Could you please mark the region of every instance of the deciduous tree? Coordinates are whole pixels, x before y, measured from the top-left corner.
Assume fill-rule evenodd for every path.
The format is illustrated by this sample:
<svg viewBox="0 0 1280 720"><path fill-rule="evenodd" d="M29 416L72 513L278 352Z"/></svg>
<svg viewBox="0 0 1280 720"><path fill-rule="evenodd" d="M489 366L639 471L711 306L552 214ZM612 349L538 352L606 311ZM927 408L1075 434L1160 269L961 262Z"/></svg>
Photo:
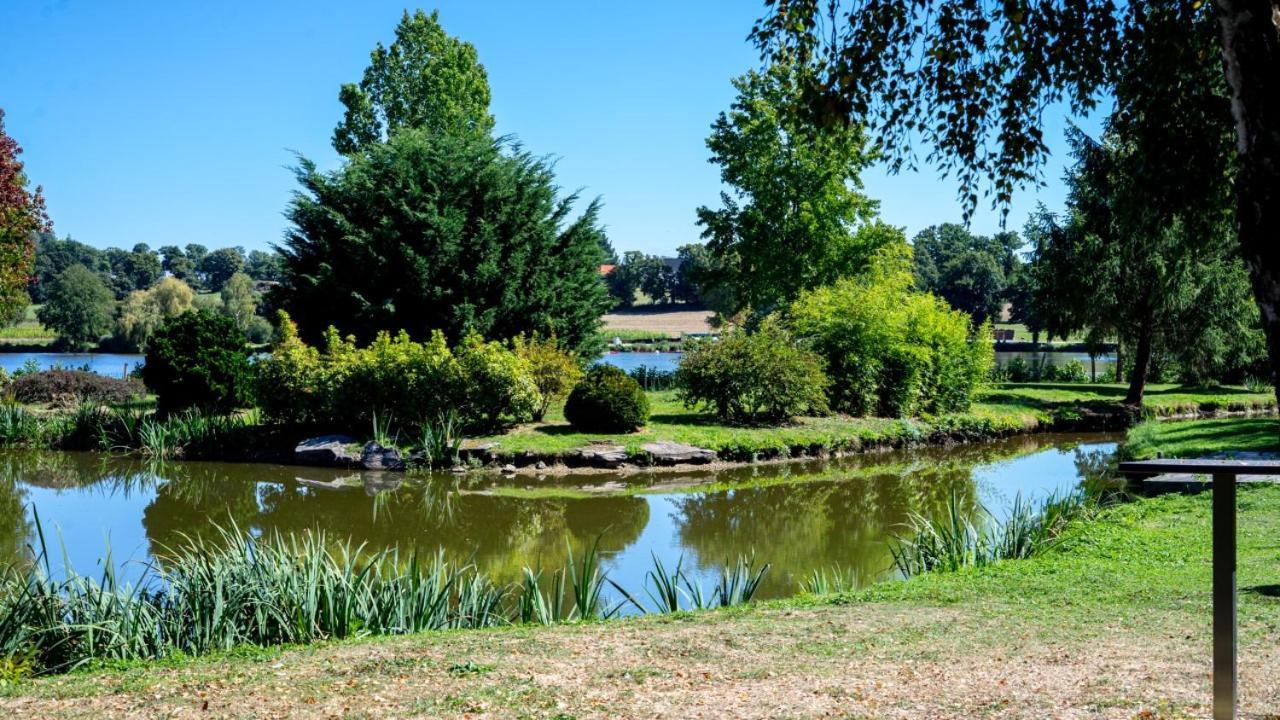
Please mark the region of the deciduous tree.
<svg viewBox="0 0 1280 720"><path fill-rule="evenodd" d="M370 55L370 62L359 84L349 83L342 86L339 97L346 109L344 117L334 131L333 146L339 153L350 154L384 141L403 128L422 128L434 133L464 132L487 136L493 127L493 119L489 114L490 91L486 73L472 45L447 34L439 22L437 11L428 15L419 10L411 14L406 10L396 30L394 40L388 48L379 43Z"/></svg>
<svg viewBox="0 0 1280 720"><path fill-rule="evenodd" d="M1028 2L925 0L860 0L846 4L816 0L767 0L770 10L751 33L769 58L795 59L816 69L816 79L800 104L822 123L842 119L868 124L896 167L912 165L914 145L923 140L929 146L928 159L959 178L961 194L971 210L984 188L1006 209L1015 188L1037 180L1039 164L1047 152L1042 121L1050 107L1062 102L1078 113L1092 109L1104 93L1124 94L1124 83L1146 88L1161 103L1149 105L1173 130L1196 126L1215 134L1221 126L1195 125L1202 117L1184 112L1187 104L1225 84L1238 163L1234 179L1235 237L1252 282L1274 369L1280 367L1280 7L1272 0L1217 0L1213 2L1161 3L1147 0L1119 3L1108 0L1036 0ZM1193 195L1204 177L1188 173L1170 182ZM1162 150L1174 154L1181 148L1167 144Z"/></svg>
<svg viewBox="0 0 1280 720"><path fill-rule="evenodd" d="M890 234L875 219L878 204L861 193L860 172L875 159L861 128L853 124L817 126L794 111L809 80L804 68L781 56L764 71L750 73L734 80L738 95L732 106L715 120L707 144L712 153L711 162L720 168L722 182L732 189L722 193L720 208L700 207L697 212L707 246L718 262L709 270L708 285L726 287L733 295L734 310L746 308L765 314L796 297L800 291L825 285L863 269L876 248L888 242Z"/></svg>
<svg viewBox="0 0 1280 720"><path fill-rule="evenodd" d="M41 186L29 191L23 163L18 159L23 149L4 129L4 110L0 108L0 321L6 321L16 317L28 304L27 287L34 257L36 237L40 232L52 232L52 226L46 211Z"/></svg>
<svg viewBox="0 0 1280 720"><path fill-rule="evenodd" d="M81 265L72 265L57 276L49 289L45 304L38 309L38 317L40 322L57 333L61 341L73 348L78 348L97 343L102 336L110 332L115 302L114 295L98 275Z"/></svg>

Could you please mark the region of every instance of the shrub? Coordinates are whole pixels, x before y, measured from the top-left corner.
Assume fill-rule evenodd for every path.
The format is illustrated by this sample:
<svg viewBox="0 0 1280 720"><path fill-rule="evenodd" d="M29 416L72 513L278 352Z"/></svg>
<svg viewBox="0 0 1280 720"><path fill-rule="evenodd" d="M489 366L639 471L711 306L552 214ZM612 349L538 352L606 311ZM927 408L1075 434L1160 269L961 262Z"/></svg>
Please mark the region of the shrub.
<svg viewBox="0 0 1280 720"><path fill-rule="evenodd" d="M251 395L251 371L245 348L245 337L230 319L207 311L196 310L168 319L150 339L141 376L147 386L158 395L158 407L164 414L193 407L217 413L229 411L245 403Z"/></svg>
<svg viewBox="0 0 1280 720"><path fill-rule="evenodd" d="M540 395L540 401L532 414L532 420L541 421L550 405L564 400L583 375L582 369L574 356L560 347L554 337L548 340L534 338L526 341L522 336L516 338L513 344L515 352L527 365L533 381Z"/></svg>
<svg viewBox="0 0 1280 720"><path fill-rule="evenodd" d="M829 396L832 408L857 415L908 416L924 412L937 413L965 410L970 405L974 391L990 369L994 352L989 324L971 334L968 315L949 308L943 300L914 290L909 246L893 245L880 249L864 276L844 279L831 286L806 292L788 309L788 322L795 335L809 342L826 361L831 382Z"/></svg>
<svg viewBox="0 0 1280 720"><path fill-rule="evenodd" d="M87 401L99 403L118 403L125 402L145 392L141 384L133 380L124 380L81 370L52 369L47 371L25 374L13 381L9 389L15 399L25 403L47 403L69 406L77 405Z"/></svg>
<svg viewBox="0 0 1280 720"><path fill-rule="evenodd" d="M367 347L360 348L352 338L342 338L332 328L326 333L323 351L307 345L299 338L295 323L282 311L279 323L279 339L270 356L256 363L258 405L267 421L320 425L352 431L367 431L376 415L380 422L393 422L399 427L416 431L452 412L462 425L473 428L497 422L505 416L518 421L530 417L540 398L527 363L511 350L498 343L469 338L456 351L449 348L442 333L436 332L425 342L415 342L405 333L379 333Z"/></svg>
<svg viewBox="0 0 1280 720"><path fill-rule="evenodd" d="M489 427L496 426L504 415L518 421L531 419L542 402L529 362L500 343L484 341L474 333L467 336L456 350L456 357L463 379L461 407L464 415Z"/></svg>
<svg viewBox="0 0 1280 720"><path fill-rule="evenodd" d="M827 408L825 393L828 381L823 371L823 361L816 353L799 347L792 336L772 321L766 320L755 333L738 330L727 333L717 342L698 342L682 357L676 376L679 397L687 407L702 405L712 408L720 419L737 422L765 421L782 422L801 414L822 414Z"/></svg>
<svg viewBox="0 0 1280 720"><path fill-rule="evenodd" d="M647 396L637 382L616 366L601 364L590 369L569 395L565 405L565 417L572 425L581 430L591 432L633 432L646 423L649 416L649 405Z"/></svg>

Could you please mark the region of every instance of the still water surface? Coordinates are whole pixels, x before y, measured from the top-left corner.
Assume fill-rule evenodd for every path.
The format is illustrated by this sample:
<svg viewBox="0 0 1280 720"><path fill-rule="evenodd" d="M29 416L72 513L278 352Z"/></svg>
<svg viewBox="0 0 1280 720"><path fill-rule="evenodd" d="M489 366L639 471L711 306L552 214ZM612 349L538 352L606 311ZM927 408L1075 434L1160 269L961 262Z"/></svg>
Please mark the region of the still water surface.
<svg viewBox="0 0 1280 720"><path fill-rule="evenodd" d="M122 377L141 365L144 357L139 354L97 353L0 353L0 367L9 372L22 368L29 362L34 362L42 371L57 367L65 369L78 369L87 368L92 372L115 377Z"/></svg>
<svg viewBox="0 0 1280 720"><path fill-rule="evenodd" d="M567 542L577 549L598 537L609 577L643 597L644 576L656 554L670 569L683 556L685 567L696 570L708 587L725 562L747 554L772 565L760 594L768 596L790 595L812 570L838 565L868 583L891 571L890 539L913 514L938 515L954 493L966 507L986 506L996 516L1004 515L1015 497L1042 498L1052 491L1074 488L1083 476L1106 464L1115 449L1115 435L1041 435L957 448L889 452L837 461L776 464L712 471L563 476L518 478L433 476L417 478L286 466L189 462L150 466L135 459L73 453L0 452L0 551L7 562L28 558L37 516L52 544L61 543L72 566L84 574L95 573L108 542L126 577L140 577L144 563L163 559L163 548L230 522L256 533L319 531L375 549L398 545L470 560L499 580L515 580L523 566L557 568L564 564Z"/></svg>

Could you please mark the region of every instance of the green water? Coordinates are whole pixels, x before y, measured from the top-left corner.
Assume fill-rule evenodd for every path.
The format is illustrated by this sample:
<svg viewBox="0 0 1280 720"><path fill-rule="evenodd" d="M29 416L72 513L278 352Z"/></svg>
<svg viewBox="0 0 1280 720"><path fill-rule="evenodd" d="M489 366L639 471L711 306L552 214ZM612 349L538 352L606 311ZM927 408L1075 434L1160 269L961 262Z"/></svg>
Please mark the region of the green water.
<svg viewBox="0 0 1280 720"><path fill-rule="evenodd" d="M771 565L761 592L767 596L792 594L811 570L838 565L867 583L891 573L890 541L912 514L939 514L954 494L971 510L981 505L998 517L1018 494L1032 498L1076 486L1084 474L1094 472L1114 453L1116 435L1036 435L974 446L872 454L838 461L773 464L712 471L547 476L504 479L492 474L409 476L347 472L291 466L194 462L153 465L138 459L79 453L0 452L0 554L6 562L29 562L38 518L59 567L66 560L80 573L94 573L108 545L125 576L141 576L145 562L163 562L165 548L229 522L255 534L320 531L376 549L398 544L469 560L499 580L515 580L522 567L558 568L565 562L566 544L577 549L598 537L610 578L638 593L655 554L671 568L680 557L708 583L725 562L747 554Z"/></svg>

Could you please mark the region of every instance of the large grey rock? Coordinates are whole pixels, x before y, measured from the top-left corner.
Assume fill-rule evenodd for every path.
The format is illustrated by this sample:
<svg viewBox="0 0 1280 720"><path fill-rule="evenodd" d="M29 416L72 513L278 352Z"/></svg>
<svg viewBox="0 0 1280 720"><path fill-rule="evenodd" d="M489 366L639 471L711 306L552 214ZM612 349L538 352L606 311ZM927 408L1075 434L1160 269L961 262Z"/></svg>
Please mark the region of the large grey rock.
<svg viewBox="0 0 1280 720"><path fill-rule="evenodd" d="M579 458L583 464L596 467L615 468L622 464L627 458L625 446L609 443L594 443L583 448L578 451Z"/></svg>
<svg viewBox="0 0 1280 720"><path fill-rule="evenodd" d="M352 452L351 447L356 441L351 437L343 435L325 435L304 440L295 447L294 457L295 461L304 464L318 465L334 467L348 467L359 463L360 457Z"/></svg>
<svg viewBox="0 0 1280 720"><path fill-rule="evenodd" d="M377 443L370 441L363 447L360 459L360 464L363 469L375 471L379 470L400 471L405 470L405 462L396 448L384 447Z"/></svg>
<svg viewBox="0 0 1280 720"><path fill-rule="evenodd" d="M659 465L690 464L704 464L714 461L717 457L716 452L712 450L668 441L657 442L644 444L642 448L650 457L653 463Z"/></svg>

